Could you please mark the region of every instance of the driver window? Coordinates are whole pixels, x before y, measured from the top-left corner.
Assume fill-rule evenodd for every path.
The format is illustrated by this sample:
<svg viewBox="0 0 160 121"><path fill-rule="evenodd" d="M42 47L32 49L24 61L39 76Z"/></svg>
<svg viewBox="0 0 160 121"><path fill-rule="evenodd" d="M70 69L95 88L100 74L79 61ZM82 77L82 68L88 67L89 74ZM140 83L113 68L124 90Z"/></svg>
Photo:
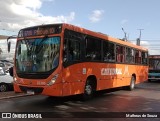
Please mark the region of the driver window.
<svg viewBox="0 0 160 121"><path fill-rule="evenodd" d="M76 61L80 60L80 42L73 40L65 39L65 41L68 41L64 43L64 61L66 61L66 60L70 62L72 61Z"/></svg>
<svg viewBox="0 0 160 121"><path fill-rule="evenodd" d="M80 59L80 54L81 50L80 49L80 42L81 38L79 33L77 33L70 31L66 31L65 35L64 44L63 60L64 62L68 62L79 61Z"/></svg>

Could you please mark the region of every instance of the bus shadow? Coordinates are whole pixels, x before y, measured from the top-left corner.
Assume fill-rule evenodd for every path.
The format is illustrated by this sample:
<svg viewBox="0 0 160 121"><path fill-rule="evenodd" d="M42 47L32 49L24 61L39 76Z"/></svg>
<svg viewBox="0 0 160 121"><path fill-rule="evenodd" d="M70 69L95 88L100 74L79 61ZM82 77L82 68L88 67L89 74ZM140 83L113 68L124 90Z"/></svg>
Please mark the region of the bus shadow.
<svg viewBox="0 0 160 121"><path fill-rule="evenodd" d="M69 101L74 102L83 102L81 103L86 102L88 102L98 100L102 98L105 98L109 96L113 96L115 94L112 94L112 92L121 91L119 90L123 90L125 89L121 87L121 88L108 89L95 92L94 96L90 99L88 100L83 100L82 95L77 95L62 97L47 97L46 99L47 103L52 103L53 105L53 101L55 105L62 104Z"/></svg>

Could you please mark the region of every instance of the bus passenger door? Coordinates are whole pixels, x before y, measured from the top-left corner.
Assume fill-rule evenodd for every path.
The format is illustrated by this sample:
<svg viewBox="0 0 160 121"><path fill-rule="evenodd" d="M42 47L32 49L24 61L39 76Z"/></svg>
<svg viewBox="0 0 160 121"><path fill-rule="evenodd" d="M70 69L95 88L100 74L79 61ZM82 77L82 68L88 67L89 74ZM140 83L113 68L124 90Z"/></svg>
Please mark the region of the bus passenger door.
<svg viewBox="0 0 160 121"><path fill-rule="evenodd" d="M79 62L80 62L80 57L81 59L80 54L81 53L80 50L81 50L80 47L80 41L75 39L66 39L64 40L64 44L63 61L63 81L62 79L63 85L63 96L79 94L82 93L82 82L81 78L82 74L82 69Z"/></svg>

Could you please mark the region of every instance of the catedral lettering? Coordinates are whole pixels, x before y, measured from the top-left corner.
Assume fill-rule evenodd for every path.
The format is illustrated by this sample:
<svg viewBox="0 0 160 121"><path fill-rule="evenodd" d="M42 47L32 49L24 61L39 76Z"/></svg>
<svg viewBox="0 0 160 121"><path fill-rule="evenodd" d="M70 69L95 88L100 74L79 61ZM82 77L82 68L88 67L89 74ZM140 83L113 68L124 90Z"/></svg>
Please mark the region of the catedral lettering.
<svg viewBox="0 0 160 121"><path fill-rule="evenodd" d="M118 75L122 74L122 69L114 68L102 68L101 71L101 75L117 75L120 74Z"/></svg>
<svg viewBox="0 0 160 121"><path fill-rule="evenodd" d="M133 90L136 83L137 84L146 81L148 77L148 50L139 46L130 43L104 34L91 31L83 28L68 24L63 23L61 24L55 24L36 26L25 28L20 30L17 38L17 42L15 54L15 58L14 63L15 65L13 69L14 87L14 92L24 92L34 94L39 94L51 96L67 96L72 95L81 94L84 99L87 99L93 96L93 93L96 91L123 86L127 86L129 90Z"/></svg>

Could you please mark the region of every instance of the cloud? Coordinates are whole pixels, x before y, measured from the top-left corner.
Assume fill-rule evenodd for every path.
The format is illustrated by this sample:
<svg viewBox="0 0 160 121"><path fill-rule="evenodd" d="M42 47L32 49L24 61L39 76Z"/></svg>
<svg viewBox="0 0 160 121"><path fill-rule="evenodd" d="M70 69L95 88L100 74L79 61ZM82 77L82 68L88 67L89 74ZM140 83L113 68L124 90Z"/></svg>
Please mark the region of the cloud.
<svg viewBox="0 0 160 121"><path fill-rule="evenodd" d="M140 45L141 46L148 49L149 53L149 55L159 55L159 53L160 49L158 49L152 46L154 45L151 45L151 42L147 41L141 40ZM134 44L136 44L136 41L130 41Z"/></svg>
<svg viewBox="0 0 160 121"><path fill-rule="evenodd" d="M149 48L150 44L148 41L141 40L141 44L140 42L141 46L148 48Z"/></svg>
<svg viewBox="0 0 160 121"><path fill-rule="evenodd" d="M143 40L140 41L140 46L144 47L148 49L149 49L150 45L151 44L147 41ZM136 41L131 41L131 43L136 44L138 42Z"/></svg>
<svg viewBox="0 0 160 121"><path fill-rule="evenodd" d="M44 2L52 2L55 0L3 0L5 1L1 1L0 8L1 8L0 15L1 16L0 21L0 27L1 31L3 29L13 31L13 30L18 32L19 29L26 27L35 25L48 24L55 23L68 22L68 23L74 20L75 16L75 12L71 12L66 16L62 15L58 16L46 16L41 13L38 12L38 11L42 6Z"/></svg>
<svg viewBox="0 0 160 121"><path fill-rule="evenodd" d="M13 0L13 3L11 5L12 10L17 12L18 13L23 13L23 11L33 11L31 10L35 11L36 9L40 9L40 8L42 4L43 3L39 0ZM21 10L22 11L17 11L17 10Z"/></svg>
<svg viewBox="0 0 160 121"><path fill-rule="evenodd" d="M159 55L159 50L155 50L151 49L153 50L149 50L149 55Z"/></svg>
<svg viewBox="0 0 160 121"><path fill-rule="evenodd" d="M104 12L104 10L94 10L90 16L89 18L92 23L94 23L99 22L102 18L102 16Z"/></svg>
<svg viewBox="0 0 160 121"><path fill-rule="evenodd" d="M20 29L26 27L38 25L44 24L59 23L63 22L68 23L69 23L74 20L75 16L75 12L72 12L72 11L66 16L62 15L56 16L48 16L44 15L38 11L42 6L44 2L54 2L54 0L2 0L0 6L1 10L0 11L0 30L7 30L7 34L12 35L13 31L17 34ZM8 56L13 56L16 41L12 39L11 50L10 54L7 53L7 45L6 40L0 40L0 49L1 47L3 52L1 56L1 57ZM8 33L9 32L11 33Z"/></svg>
<svg viewBox="0 0 160 121"><path fill-rule="evenodd" d="M127 22L128 24L128 20L127 19L123 19L121 22L122 25L126 24Z"/></svg>

